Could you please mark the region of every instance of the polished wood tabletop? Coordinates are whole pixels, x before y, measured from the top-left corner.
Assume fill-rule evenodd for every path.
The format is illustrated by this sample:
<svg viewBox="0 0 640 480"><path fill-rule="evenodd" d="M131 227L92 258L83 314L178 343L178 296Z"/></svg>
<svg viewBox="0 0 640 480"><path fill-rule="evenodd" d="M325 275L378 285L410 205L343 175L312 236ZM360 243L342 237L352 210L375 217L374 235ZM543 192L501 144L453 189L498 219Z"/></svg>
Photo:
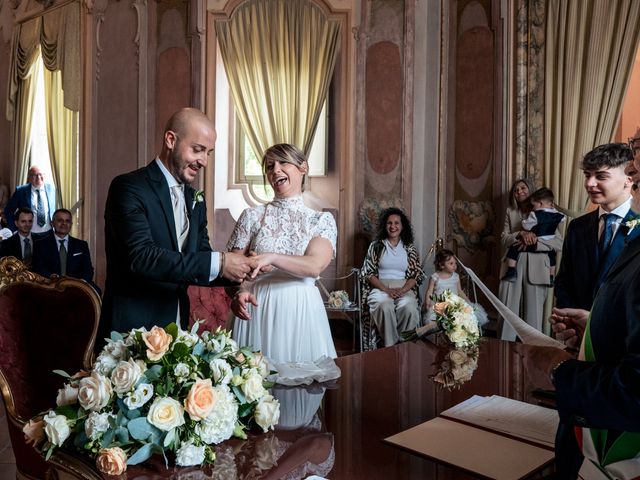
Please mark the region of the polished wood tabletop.
<svg viewBox="0 0 640 480"><path fill-rule="evenodd" d="M383 439L435 417L444 410L474 395L498 395L539 404L529 393L520 359L511 343L493 339L484 339L480 346L476 369L472 378L457 389L449 390L437 385L431 377L437 372L447 349L430 341L407 342L393 347L337 358L342 373L339 380L329 385L313 384L309 387L277 388L274 393L281 400L281 422L275 432L251 434L247 441L231 440L216 447L218 458L215 466L202 468L166 468L161 457L143 465L130 467L120 479L149 480L167 478L184 480L305 478L313 474L332 479L456 479L473 478L468 474L389 445ZM87 462L77 461L92 470L91 474L85 471L82 478L115 478L98 475ZM60 463L68 463L70 456Z"/></svg>

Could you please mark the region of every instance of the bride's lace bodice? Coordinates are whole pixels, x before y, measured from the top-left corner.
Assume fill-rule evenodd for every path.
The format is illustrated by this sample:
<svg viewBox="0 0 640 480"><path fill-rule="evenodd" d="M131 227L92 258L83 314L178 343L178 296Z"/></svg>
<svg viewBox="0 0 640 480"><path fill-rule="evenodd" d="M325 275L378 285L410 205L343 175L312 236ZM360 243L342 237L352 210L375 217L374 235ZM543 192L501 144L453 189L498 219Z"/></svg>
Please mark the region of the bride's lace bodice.
<svg viewBox="0 0 640 480"><path fill-rule="evenodd" d="M237 222L236 226L227 245L228 250L240 249L254 251L259 254L264 253L277 253L293 255L303 255L310 241L315 237L325 238L331 242L335 255L337 232L337 228L333 216L327 212L318 212L304 205L302 196L275 200L267 204L244 210Z"/></svg>

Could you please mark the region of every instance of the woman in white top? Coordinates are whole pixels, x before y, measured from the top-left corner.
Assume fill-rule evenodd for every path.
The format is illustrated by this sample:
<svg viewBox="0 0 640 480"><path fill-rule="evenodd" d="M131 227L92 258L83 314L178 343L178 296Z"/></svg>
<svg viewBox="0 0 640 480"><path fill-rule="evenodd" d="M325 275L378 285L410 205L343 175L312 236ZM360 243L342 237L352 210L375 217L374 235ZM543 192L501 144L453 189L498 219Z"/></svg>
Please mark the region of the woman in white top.
<svg viewBox="0 0 640 480"><path fill-rule="evenodd" d="M323 356L335 358L336 354L323 301L315 281L334 256L337 236L335 220L330 213L317 212L305 206L302 197L305 175L308 169L307 161L299 149L289 144L280 144L269 147L262 159L264 173L276 195L272 202L245 210L240 217L227 246L230 251L257 255L257 266L253 273L253 278L243 283L233 299L231 307L236 317L233 328L233 337L240 346L251 346L277 362L297 362L314 361ZM256 276L260 270L267 273Z"/></svg>
<svg viewBox="0 0 640 480"><path fill-rule="evenodd" d="M418 302L418 287L422 281L424 275L420 265L419 256L413 244L413 234L410 221L403 211L397 208L391 208L384 211L381 215L378 228L377 238L370 245L363 264L362 275L367 284L363 297L367 299L370 316L382 339L384 346L391 346L399 342L402 331L416 329L420 320L420 312Z"/></svg>

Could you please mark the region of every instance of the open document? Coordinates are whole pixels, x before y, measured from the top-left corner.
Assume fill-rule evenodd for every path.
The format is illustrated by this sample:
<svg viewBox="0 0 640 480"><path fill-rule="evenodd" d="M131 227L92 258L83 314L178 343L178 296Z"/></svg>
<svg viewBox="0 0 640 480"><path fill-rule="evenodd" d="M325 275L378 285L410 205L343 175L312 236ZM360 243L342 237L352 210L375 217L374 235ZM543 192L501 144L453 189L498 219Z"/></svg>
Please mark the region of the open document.
<svg viewBox="0 0 640 480"><path fill-rule="evenodd" d="M520 479L525 478L552 462L554 457L553 446L558 420L557 411L497 396L485 397L475 396L444 412L441 416L385 439L388 443L486 478L501 479Z"/></svg>

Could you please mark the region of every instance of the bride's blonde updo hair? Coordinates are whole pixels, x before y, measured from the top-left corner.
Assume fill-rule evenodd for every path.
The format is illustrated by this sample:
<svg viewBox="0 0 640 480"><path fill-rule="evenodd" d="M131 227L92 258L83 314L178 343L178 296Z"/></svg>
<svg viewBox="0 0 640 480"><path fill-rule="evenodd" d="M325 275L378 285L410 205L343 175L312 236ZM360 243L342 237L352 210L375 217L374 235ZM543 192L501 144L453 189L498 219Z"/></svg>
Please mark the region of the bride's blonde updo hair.
<svg viewBox="0 0 640 480"><path fill-rule="evenodd" d="M262 162L263 175L266 177L266 165L268 158L281 163L287 163L292 164L298 167L302 167L306 164L307 160L304 155L303 152L293 145L285 143L276 144L268 148L263 155ZM306 174L302 177L302 184L301 188L304 193L305 186Z"/></svg>

